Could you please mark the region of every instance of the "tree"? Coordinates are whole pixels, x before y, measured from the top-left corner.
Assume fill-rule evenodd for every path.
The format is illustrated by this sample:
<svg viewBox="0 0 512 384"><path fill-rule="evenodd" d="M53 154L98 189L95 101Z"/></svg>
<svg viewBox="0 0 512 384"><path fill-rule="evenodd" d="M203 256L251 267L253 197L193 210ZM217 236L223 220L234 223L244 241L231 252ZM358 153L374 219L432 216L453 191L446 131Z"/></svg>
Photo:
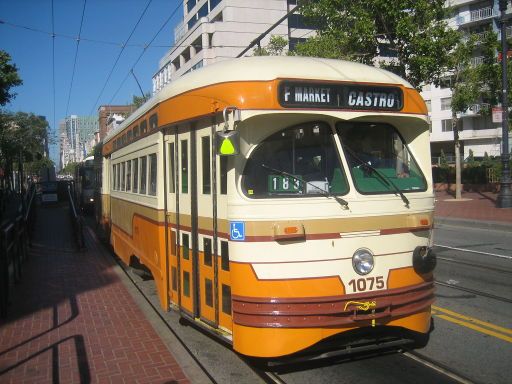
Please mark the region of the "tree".
<svg viewBox="0 0 512 384"><path fill-rule="evenodd" d="M0 49L0 106L3 106L10 102L10 100L16 96L16 94L9 91L12 87L21 85L22 81L18 74L17 68L15 64L10 64L11 56L6 52Z"/></svg>
<svg viewBox="0 0 512 384"><path fill-rule="evenodd" d="M254 56L280 56L284 53L284 48L288 45L288 41L284 37L277 35L272 35L269 42L267 46L263 48L259 47L255 48L253 52Z"/></svg>
<svg viewBox="0 0 512 384"><path fill-rule="evenodd" d="M151 94L152 93L148 92L143 95L145 96L139 96L133 95L132 102L132 104L135 108L136 109L143 105L145 102L151 98Z"/></svg>
<svg viewBox="0 0 512 384"><path fill-rule="evenodd" d="M5 171L4 173L9 179L14 169L14 163L18 164L18 170L22 170L22 164L25 162L32 162L36 159L42 158L45 150L45 144L48 139L48 123L45 117L23 112L11 113L0 113L0 164Z"/></svg>
<svg viewBox="0 0 512 384"><path fill-rule="evenodd" d="M422 84L431 83L438 84L442 76L448 68L450 52L460 38L457 32L449 28L446 22L447 10L444 6L445 0L406 0L402 1L374 0L349 1L343 0L318 0L316 1L303 1L302 13L309 24L320 26L315 37L297 45L295 53L297 55L345 59L372 65L378 63L380 67L387 69L406 79L416 88L420 88Z"/></svg>

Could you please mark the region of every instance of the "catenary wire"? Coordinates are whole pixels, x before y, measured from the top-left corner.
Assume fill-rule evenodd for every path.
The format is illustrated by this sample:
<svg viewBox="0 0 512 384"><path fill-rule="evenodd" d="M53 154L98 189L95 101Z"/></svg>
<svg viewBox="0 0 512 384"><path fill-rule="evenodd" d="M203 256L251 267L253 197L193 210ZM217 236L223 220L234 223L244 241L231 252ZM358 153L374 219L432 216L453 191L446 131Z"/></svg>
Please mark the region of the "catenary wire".
<svg viewBox="0 0 512 384"><path fill-rule="evenodd" d="M123 52L127 44L133 35L137 27L140 23L146 12L153 0L149 0L144 9L137 22L133 28L130 34L122 46L120 51L115 61L99 94L95 102L89 115L93 115L95 109L106 87Z"/></svg>
<svg viewBox="0 0 512 384"><path fill-rule="evenodd" d="M151 40L143 49L141 53L124 78L116 91L111 98L108 104L111 104L113 100L116 96L140 60L145 53L148 47L149 48L153 42L165 27L174 16L179 9L180 9L182 5L180 2L176 8L175 8L171 14L162 25L158 31L155 34Z"/></svg>
<svg viewBox="0 0 512 384"><path fill-rule="evenodd" d="M69 107L71 96L73 85L76 69L77 60L80 41L83 24L87 0L84 0L80 25L78 37L76 41L76 47L73 67L71 80L70 85L67 102L66 109L65 117L69 116L68 115Z"/></svg>

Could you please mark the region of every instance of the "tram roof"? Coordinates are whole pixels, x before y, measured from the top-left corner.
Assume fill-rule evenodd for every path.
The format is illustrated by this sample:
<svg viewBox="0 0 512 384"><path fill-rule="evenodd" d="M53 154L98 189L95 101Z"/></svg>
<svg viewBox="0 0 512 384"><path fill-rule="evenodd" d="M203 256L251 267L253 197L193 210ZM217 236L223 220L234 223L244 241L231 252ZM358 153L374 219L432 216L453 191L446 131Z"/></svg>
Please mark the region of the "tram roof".
<svg viewBox="0 0 512 384"><path fill-rule="evenodd" d="M402 85L407 88L413 88L410 83L398 76L386 70L363 64L341 60L309 57L283 56L255 56L221 61L191 72L171 82L133 113L115 130L109 133L103 142L108 141L141 116L159 103L163 101L188 91L220 83L243 81L266 81L278 79L298 79L349 82L357 82L391 84Z"/></svg>

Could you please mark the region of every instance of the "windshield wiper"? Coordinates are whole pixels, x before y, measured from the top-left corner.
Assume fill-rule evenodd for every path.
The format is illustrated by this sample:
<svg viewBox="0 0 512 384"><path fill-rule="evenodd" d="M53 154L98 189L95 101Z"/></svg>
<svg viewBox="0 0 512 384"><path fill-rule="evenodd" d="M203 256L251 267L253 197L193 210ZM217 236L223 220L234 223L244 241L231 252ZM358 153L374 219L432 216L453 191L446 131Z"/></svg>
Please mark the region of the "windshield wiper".
<svg viewBox="0 0 512 384"><path fill-rule="evenodd" d="M264 164L260 164L263 168L267 169L273 172L275 172L281 175L290 177L300 182L311 186L315 188L320 191L321 194L327 197L333 197L338 203L346 208L348 207L348 202L345 200L323 189L312 183L305 180L300 177L291 174L285 171L279 170L268 166Z"/></svg>
<svg viewBox="0 0 512 384"><path fill-rule="evenodd" d="M376 175L387 185L392 187L396 193L400 195L401 198L404 202L406 207L409 208L410 204L409 200L405 195L393 182L390 178L383 174L371 165L371 163L364 161L357 156L353 150L344 144L342 144L342 147L347 150L354 159L358 162L366 169L372 172Z"/></svg>

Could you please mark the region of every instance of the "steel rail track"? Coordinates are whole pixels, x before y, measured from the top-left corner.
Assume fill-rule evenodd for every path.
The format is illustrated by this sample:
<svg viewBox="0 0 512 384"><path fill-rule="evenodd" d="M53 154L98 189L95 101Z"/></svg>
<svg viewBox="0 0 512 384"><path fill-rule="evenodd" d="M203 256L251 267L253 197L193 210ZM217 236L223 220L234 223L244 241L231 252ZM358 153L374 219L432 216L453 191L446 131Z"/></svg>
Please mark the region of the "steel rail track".
<svg viewBox="0 0 512 384"><path fill-rule="evenodd" d="M467 266L493 271L501 273L510 274L512 274L512 269L497 268L497 267L488 266L481 264L471 262L456 260L456 259L437 256L437 260L439 260L450 263L454 263Z"/></svg>
<svg viewBox="0 0 512 384"><path fill-rule="evenodd" d="M454 289L463 291L474 294L480 296L490 298L501 302L512 303L512 299L506 298L499 296L498 296L485 292L464 287L456 285L445 283L435 280L434 283L438 285Z"/></svg>
<svg viewBox="0 0 512 384"><path fill-rule="evenodd" d="M463 375L446 366L445 365L427 357L418 352L414 351L410 351L404 350L401 354L415 361L444 375L449 377L454 380L462 384L476 384L475 382L467 378Z"/></svg>

